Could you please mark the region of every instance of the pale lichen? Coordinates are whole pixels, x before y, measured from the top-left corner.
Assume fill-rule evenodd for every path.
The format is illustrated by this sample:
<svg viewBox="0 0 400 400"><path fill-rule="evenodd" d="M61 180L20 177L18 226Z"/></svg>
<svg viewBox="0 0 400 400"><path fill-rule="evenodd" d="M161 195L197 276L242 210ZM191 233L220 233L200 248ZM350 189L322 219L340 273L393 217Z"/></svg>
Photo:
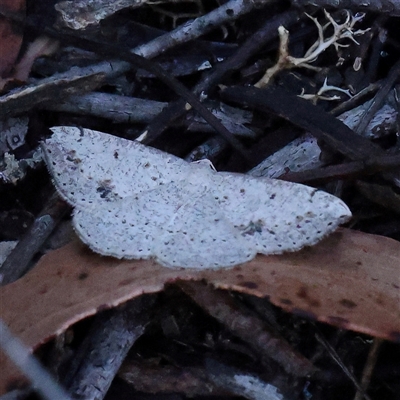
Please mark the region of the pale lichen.
<svg viewBox="0 0 400 400"><path fill-rule="evenodd" d="M340 40L347 39L357 44L355 37L363 34L370 30L370 28L362 30L361 29L355 30L354 25L362 20L365 14L361 13L354 15L349 11L345 9L345 18L344 22L340 23L334 20L330 13L324 10L325 15L328 21L323 27L318 19L306 14L315 24L318 30L318 38L310 47L306 52L303 57L298 58L290 55L288 46L289 42L289 31L282 26L278 27L279 39L280 37L279 55L277 63L266 71L264 75L254 86L259 87L266 86L275 75L280 71L284 69L289 69L297 67L301 67L315 70L319 70L318 67L311 65L325 50L334 45L337 53L341 47L348 47L350 44L344 44L339 42ZM334 30L328 37L326 33L329 27Z"/></svg>

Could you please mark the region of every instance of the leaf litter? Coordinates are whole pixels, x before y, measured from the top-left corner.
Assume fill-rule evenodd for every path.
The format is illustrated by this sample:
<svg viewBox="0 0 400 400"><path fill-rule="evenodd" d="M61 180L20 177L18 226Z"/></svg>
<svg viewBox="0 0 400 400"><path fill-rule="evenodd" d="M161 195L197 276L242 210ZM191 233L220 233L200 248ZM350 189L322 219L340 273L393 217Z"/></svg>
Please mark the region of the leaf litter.
<svg viewBox="0 0 400 400"><path fill-rule="evenodd" d="M245 265L227 269L211 270L177 269L165 268L151 260L118 260L114 258L100 256L91 252L81 243L75 241L42 257L34 269L16 282L0 288L0 297L2 301L1 316L12 332L33 350L67 329L73 324L106 308L111 308L147 293L154 293L163 290L165 284L181 280L203 280L217 288L236 291L268 299L274 304L285 310L342 328L356 331L394 341L400 341L400 322L398 272L400 257L400 244L392 239L342 228L316 245L298 252L272 256L260 255ZM0 365L3 372L0 377L0 394L4 393L7 383L18 374L0 352Z"/></svg>
<svg viewBox="0 0 400 400"><path fill-rule="evenodd" d="M122 261L98 256L89 252L82 245L72 244L69 250L65 247L59 256L65 260L49 258L45 274L57 272L54 278L57 283L53 291L51 280L41 279L35 280L28 274L30 284L39 290L30 297L26 297L27 293L33 294L23 285L24 277L20 282L22 286L13 285L2 294L7 297L6 306L18 315L10 316L9 310L2 310L13 327L22 332L28 342L33 343L38 337L35 332L35 324L43 327L48 323L48 331L42 330L43 337L54 331L55 326L64 327L85 316L93 314L106 305L110 307L126 300L126 291L122 297L115 285L130 286L130 296L150 290L148 279L160 279L159 285L163 285L167 275L173 280L170 274L184 278L192 275L214 273L220 281L208 280L216 286L266 296L270 293L274 303L290 311L299 312L347 329L353 329L372 334L377 332L385 338L398 339L398 260L399 250L394 241L350 231L340 230L317 245L295 253L266 257L258 256L244 267L238 266L229 270L210 271L180 270L163 268L151 261ZM131 271L125 269L130 263L137 264L137 270L143 273L142 279L139 278L135 290ZM253 220L246 228L246 234L254 235L261 228ZM109 182L102 182L100 188L103 195L107 197ZM92 281L94 275L99 274L101 265L106 267L96 283ZM283 264L271 264L272 271L267 266L272 260L282 260ZM63 271L72 278L69 282L59 282L65 278ZM90 306L84 305L85 299L94 299ZM78 302L78 287L81 295L79 307L74 307ZM76 256L78 269L72 268ZM15 289L19 297L14 297L11 287ZM91 259L97 268L91 270ZM32 301L32 297L40 299L38 303ZM290 274L284 265L291 267ZM63 266L55 271L54 266ZM118 291L115 298L112 290ZM89 258L80 260L81 255ZM261 259L261 264L253 265ZM81 125L88 126L85 120ZM43 314L40 309L43 303ZM314 258L309 258L311 252ZM265 275L265 280L259 279Z"/></svg>

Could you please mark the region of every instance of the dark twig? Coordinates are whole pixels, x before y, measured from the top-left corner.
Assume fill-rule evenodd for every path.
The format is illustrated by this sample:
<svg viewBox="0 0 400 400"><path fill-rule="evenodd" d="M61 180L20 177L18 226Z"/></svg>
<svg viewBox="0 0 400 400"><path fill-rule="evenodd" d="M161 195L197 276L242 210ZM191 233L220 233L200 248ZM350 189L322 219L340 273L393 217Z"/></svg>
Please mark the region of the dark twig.
<svg viewBox="0 0 400 400"><path fill-rule="evenodd" d="M225 100L252 107L264 112L268 110L284 118L299 127L303 128L317 138L324 141L334 150L353 160L366 160L367 158L383 156L386 153L367 139L356 134L343 123L330 114L324 111L318 107L278 86L269 85L264 88L260 89L253 87L230 87L221 91L221 97Z"/></svg>
<svg viewBox="0 0 400 400"><path fill-rule="evenodd" d="M65 202L61 201L55 190L47 203L30 228L21 239L2 265L1 272L1 284L4 285L12 282L16 280L26 273L30 268L30 263L33 257L40 249L59 221L70 208Z"/></svg>
<svg viewBox="0 0 400 400"><path fill-rule="evenodd" d="M362 389L366 392L370 382L372 374L382 347L383 339L375 338L369 352L368 356L363 373L361 384ZM354 399L355 400L363 400L363 392L358 391Z"/></svg>
<svg viewBox="0 0 400 400"><path fill-rule="evenodd" d="M118 372L118 377L134 387L137 392L150 393L160 395L171 393L179 393L182 398L198 398L206 396L217 396L226 397L232 393L227 389L223 389L218 386L213 384L207 377L205 369L201 366L200 367L188 365L163 365L162 361L161 363L144 362L139 356L137 360L126 359Z"/></svg>
<svg viewBox="0 0 400 400"><path fill-rule="evenodd" d="M370 98L378 91L382 84L382 81L378 81L371 84L366 87L356 94L351 98L343 102L336 107L330 111L330 114L337 116L356 107L361 103Z"/></svg>
<svg viewBox="0 0 400 400"><path fill-rule="evenodd" d="M102 71L98 71L89 67L82 69L87 73L82 76L68 72L60 74L55 74L54 76L40 80L40 82L9 93L0 97L0 118L7 118L30 110L36 106L50 102L54 102L54 99L63 98L75 94L80 94L94 90L105 83L106 74Z"/></svg>
<svg viewBox="0 0 400 400"><path fill-rule="evenodd" d="M389 170L393 168L400 167L400 156L398 155L392 156L388 155L363 161L354 161L346 163L297 172L290 172L279 177L279 179L285 180L293 182L304 183L342 179L346 177L351 178L358 177L362 175L368 175Z"/></svg>
<svg viewBox="0 0 400 400"><path fill-rule="evenodd" d="M132 345L143 333L150 317L148 311L152 301L147 297L142 297L116 309L107 311L97 316L91 329L81 346L78 357L75 361L75 368L71 368L65 383L73 397L101 400L105 395L110 385Z"/></svg>
<svg viewBox="0 0 400 400"><path fill-rule="evenodd" d="M370 106L364 115L359 124L354 131L359 134L363 133L372 119L376 113L382 106L382 105L386 99L389 92L398 78L400 73L400 60L392 67L387 77L381 87L376 94Z"/></svg>
<svg viewBox="0 0 400 400"><path fill-rule="evenodd" d="M259 352L262 357L271 358L277 362L289 373L298 376L306 376L311 375L317 371L310 361L298 353L282 338L276 336L269 332L266 324L255 317L251 315L247 315L242 309L241 311L228 292L218 291L209 286L194 282L182 282L178 286L200 306L222 323L235 334Z"/></svg>
<svg viewBox="0 0 400 400"><path fill-rule="evenodd" d="M400 214L400 196L389 186L385 186L377 184L364 182L362 181L357 181L355 185L360 192L369 200L398 214Z"/></svg>

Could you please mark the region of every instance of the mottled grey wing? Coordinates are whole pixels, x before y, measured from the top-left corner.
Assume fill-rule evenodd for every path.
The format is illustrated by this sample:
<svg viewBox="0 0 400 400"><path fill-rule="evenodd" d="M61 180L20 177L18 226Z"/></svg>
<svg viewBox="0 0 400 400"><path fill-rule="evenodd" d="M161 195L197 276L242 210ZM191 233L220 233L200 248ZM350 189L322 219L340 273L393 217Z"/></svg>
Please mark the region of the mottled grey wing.
<svg viewBox="0 0 400 400"><path fill-rule="evenodd" d="M222 211L210 192L207 190L197 196L189 197L188 202L178 209L156 244L155 253L156 260L168 267L203 268L218 268L229 267L246 262L254 258L257 252L253 243L248 242L234 226Z"/></svg>
<svg viewBox="0 0 400 400"><path fill-rule="evenodd" d="M181 159L158 150L143 145L137 142L120 138L107 134L87 129L81 129L73 127L52 127L54 134L42 144L45 160L52 176L57 189L61 196L72 205L79 207L91 207L93 203L112 202L119 199L153 189L160 185L182 179L182 176L190 164Z"/></svg>
<svg viewBox="0 0 400 400"><path fill-rule="evenodd" d="M211 190L214 198L225 215L246 240L254 245L258 253L267 254L277 254L287 251L296 251L306 246L315 244L325 236L332 232L341 224L349 220L351 216L351 212L345 203L338 198L325 192L304 185L268 178L254 178L247 175L228 173L214 173L213 179L214 183Z"/></svg>
<svg viewBox="0 0 400 400"><path fill-rule="evenodd" d="M94 251L104 255L130 259L146 259L154 256L154 248L156 242L180 205L181 199L175 196L174 184L169 183L147 191L135 196L127 197L111 202L99 202L96 207L86 209L82 208L75 208L73 220L74 228L82 240Z"/></svg>
<svg viewBox="0 0 400 400"><path fill-rule="evenodd" d="M252 259L256 253L254 246L246 241L223 214L206 187L194 185L187 181L185 185L167 184L141 194L136 197L125 198L112 203L101 203L94 209L87 210L81 209L76 210L74 216L74 226L81 239L93 250L101 254L122 258L135 259L152 257L166 267L201 268L212 268L229 267Z"/></svg>

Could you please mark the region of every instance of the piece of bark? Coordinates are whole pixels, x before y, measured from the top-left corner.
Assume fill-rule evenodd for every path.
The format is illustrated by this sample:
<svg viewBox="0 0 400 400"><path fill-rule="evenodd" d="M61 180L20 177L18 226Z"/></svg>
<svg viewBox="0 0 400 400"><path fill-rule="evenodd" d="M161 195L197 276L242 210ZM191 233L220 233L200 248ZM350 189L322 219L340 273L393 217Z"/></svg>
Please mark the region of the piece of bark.
<svg viewBox="0 0 400 400"><path fill-rule="evenodd" d="M264 177L277 178L288 173L302 171L314 168L322 167L324 164L320 158L321 154L321 150L315 138L309 134L304 134L288 144L264 160L259 164L248 172L249 175L256 177Z"/></svg>

